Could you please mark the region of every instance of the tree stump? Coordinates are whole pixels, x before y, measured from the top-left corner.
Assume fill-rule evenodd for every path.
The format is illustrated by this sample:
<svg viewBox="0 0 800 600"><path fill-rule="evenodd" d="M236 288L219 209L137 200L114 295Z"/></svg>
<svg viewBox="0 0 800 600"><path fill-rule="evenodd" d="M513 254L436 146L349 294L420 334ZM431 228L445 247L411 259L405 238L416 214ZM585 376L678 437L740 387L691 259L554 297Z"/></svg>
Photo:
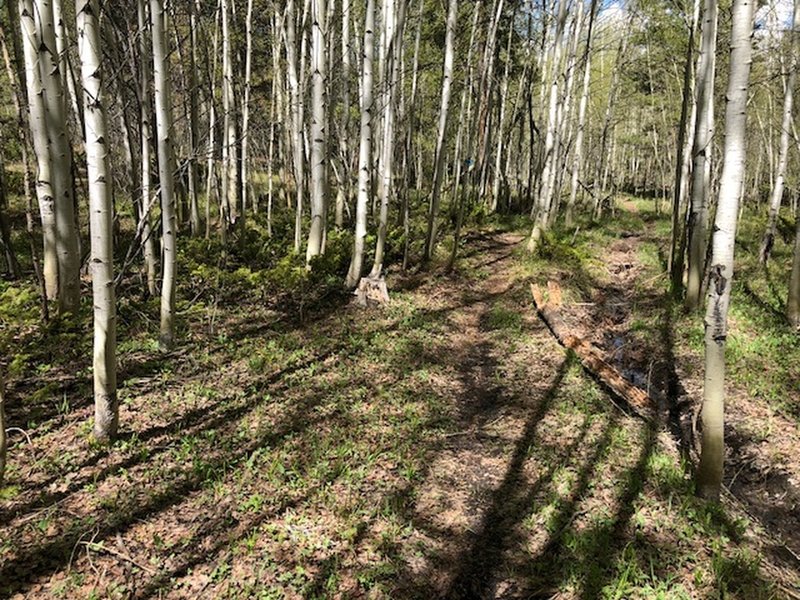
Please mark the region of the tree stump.
<svg viewBox="0 0 800 600"><path fill-rule="evenodd" d="M354 293L356 298L356 302L359 306L366 307L372 304L383 304L389 301L388 291L385 280L383 276L377 277L362 277Z"/></svg>

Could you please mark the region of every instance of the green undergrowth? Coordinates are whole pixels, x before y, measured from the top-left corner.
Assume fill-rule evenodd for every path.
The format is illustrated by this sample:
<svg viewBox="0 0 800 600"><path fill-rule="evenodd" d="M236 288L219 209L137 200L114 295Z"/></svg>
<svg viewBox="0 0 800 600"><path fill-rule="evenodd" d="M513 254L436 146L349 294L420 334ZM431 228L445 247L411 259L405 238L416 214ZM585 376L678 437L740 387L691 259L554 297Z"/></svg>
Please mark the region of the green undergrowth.
<svg viewBox="0 0 800 600"><path fill-rule="evenodd" d="M585 597L622 598L783 598L783 593L765 574L752 523L746 515L734 516L723 508L694 499L690 465L683 464L674 452L666 450L647 430L636 432L616 424L609 435L593 442L613 484L607 484L630 503L623 521L615 511L592 510L578 527L559 511L571 498L552 496L536 524L562 534L560 561L574 593ZM568 230L559 225L546 234L540 251L534 256L518 252L525 271L539 285L556 280L562 287L565 304L583 303L591 313L596 300L624 306L624 346L632 358L655 370L670 361L681 360L677 368L689 376L701 378L703 335L702 315L687 315L670 296L669 279L664 271L669 250L670 215L655 215L652 202L625 197L627 208L596 223L581 221ZM730 395L746 394L785 414L800 416L797 408L799 383L800 339L787 325L781 311L791 259L788 240L778 240L768 272L756 262L763 221L746 212L740 231L727 352ZM641 270L625 290L616 287L607 260L609 249L634 236L638 239L628 259ZM600 548L619 547L607 560L592 560ZM620 445L621 453L608 452L613 440ZM593 325L585 323L585 331L591 335ZM572 473L567 478L580 480L580 473Z"/></svg>
<svg viewBox="0 0 800 600"><path fill-rule="evenodd" d="M462 256L453 274L432 273L389 277L391 303L363 310L346 306L340 283L353 238L332 232L326 254L308 273L300 256L278 252L290 228L277 225L272 239L258 223L234 236L223 263L218 242L184 238L179 263L181 347L161 356L153 339L157 300L120 295L120 374L121 436L110 448L89 443L89 397L63 385L35 352L16 347L20 372L41 372L31 390L44 389L31 451L21 455L15 445L0 502L12 503L19 515L0 525L0 593L28 592L38 585L49 598L81 597L372 598L488 597L493 590L516 590L519 597L779 599L777 587L764 575L751 522L694 498L688 469L651 426L620 411L572 355L564 352L532 313L527 282L560 281L567 300L586 301L597 288L614 283L602 255L611 244L634 232L642 236L634 259L643 266L634 294L653 297L630 306L631 339L662 344L666 319L675 320L679 343L691 343L677 310L652 311L667 292L660 270L660 241L651 233L664 227L642 202L637 214L620 211L615 219L550 233L536 259L497 240L527 222L500 218L464 235ZM8 286L19 332L27 322L29 340L43 340L34 290ZM45 333L71 351L90 354L85 327L54 320ZM396 262L401 239L393 228L392 259ZM52 365L63 360L54 348Z"/></svg>

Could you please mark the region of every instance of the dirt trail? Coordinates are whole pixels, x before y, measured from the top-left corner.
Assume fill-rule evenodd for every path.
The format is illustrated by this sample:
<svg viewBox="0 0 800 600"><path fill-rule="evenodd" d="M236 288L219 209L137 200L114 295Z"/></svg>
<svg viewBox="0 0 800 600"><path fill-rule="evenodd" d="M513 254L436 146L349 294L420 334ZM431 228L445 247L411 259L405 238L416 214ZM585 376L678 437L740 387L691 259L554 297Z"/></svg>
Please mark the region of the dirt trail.
<svg viewBox="0 0 800 600"><path fill-rule="evenodd" d="M761 547L761 538L712 519L688 519L678 498L689 498L686 478L677 466L672 436L618 410L537 318L528 294L529 273L516 255L523 238L510 233L484 232L469 235L455 274L390 278L391 304L374 309L341 308L307 325L266 321L274 316L248 305L215 333L216 347L203 338L184 353L139 369L127 388L122 413L123 441L106 453L86 444L81 428L84 408L34 438L29 456L16 456L11 478L18 495L0 502L0 591L26 598L76 597L141 598L233 597L298 598L597 598L609 589L628 598L630 590L676 590L705 598L733 572L746 599L768 586L760 568L741 574L737 557L706 544L713 535L735 538L731 552ZM639 294L638 235L617 240L606 258L608 277L593 287L591 302L577 305L567 314L576 329L609 352L619 367L680 415L668 398L683 398L666 336L642 348L630 333L630 304L659 307L659 297Z"/></svg>
<svg viewBox="0 0 800 600"><path fill-rule="evenodd" d="M609 278L593 290L591 303L571 310L574 329L604 349L627 379L650 394L659 404L664 422L672 433L678 448L685 455L696 462L699 443L694 430L702 392L702 382L694 365L699 358L683 352L677 356L667 298L652 284L655 278L641 263L639 254L644 243L653 242L648 233L623 233L621 238L612 244L603 258ZM728 382L727 388L726 431L727 454L725 484L740 507L775 538L767 549L776 560L800 567L800 464L787 448L797 448L800 443L800 428L797 421L778 414L766 404L752 398L743 390ZM646 341L633 333L640 324L634 323L630 313L634 304L638 309L661 315L657 338ZM779 436L753 436L752 431L781 431Z"/></svg>

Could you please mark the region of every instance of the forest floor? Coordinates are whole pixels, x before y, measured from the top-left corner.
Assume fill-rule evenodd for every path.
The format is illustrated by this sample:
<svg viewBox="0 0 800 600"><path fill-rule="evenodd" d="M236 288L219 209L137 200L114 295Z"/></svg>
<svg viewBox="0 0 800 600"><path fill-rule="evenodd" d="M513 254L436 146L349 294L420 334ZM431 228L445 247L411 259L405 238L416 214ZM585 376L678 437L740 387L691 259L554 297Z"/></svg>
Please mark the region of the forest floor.
<svg viewBox="0 0 800 600"><path fill-rule="evenodd" d="M335 301L299 321L264 303L246 301L187 314L183 342L177 351L161 356L146 342L124 346L120 357L121 439L106 450L88 441L91 400L63 392L63 400L32 412L37 386L69 391L67 372L42 373L10 383L8 414L11 425L28 424L30 442L15 432L6 487L0 489L0 596L18 598L738 598L800 598L800 404L794 337L759 337L780 325L758 321L770 303L755 278L744 281L734 300L751 303L732 314L727 493L720 507L693 498L690 465L696 457L693 420L702 390L702 318L683 315L669 300L663 265L665 220L631 202L609 223L549 237L539 258L526 257L522 234L490 227L468 234L456 271L389 275L390 304L366 309ZM616 368L658 402L657 419L643 420L605 392L555 340L532 306L528 283L558 281L564 290L564 322L605 351ZM782 353L769 374L794 394L746 371L765 349Z"/></svg>

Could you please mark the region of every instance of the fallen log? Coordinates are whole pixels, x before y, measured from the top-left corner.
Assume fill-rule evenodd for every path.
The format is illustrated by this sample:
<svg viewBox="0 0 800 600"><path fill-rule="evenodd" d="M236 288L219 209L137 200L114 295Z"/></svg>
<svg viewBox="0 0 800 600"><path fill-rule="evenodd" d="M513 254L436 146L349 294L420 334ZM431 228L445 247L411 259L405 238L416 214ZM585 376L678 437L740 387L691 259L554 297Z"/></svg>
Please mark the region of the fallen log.
<svg viewBox="0 0 800 600"><path fill-rule="evenodd" d="M573 351L587 371L616 397L621 400L637 415L646 419L653 419L657 404L642 390L625 379L616 368L606 361L605 355L601 350L582 338L567 332L560 315L561 289L555 282L548 282L548 295L547 300L538 285L531 283L531 291L537 312L554 336L562 346Z"/></svg>

